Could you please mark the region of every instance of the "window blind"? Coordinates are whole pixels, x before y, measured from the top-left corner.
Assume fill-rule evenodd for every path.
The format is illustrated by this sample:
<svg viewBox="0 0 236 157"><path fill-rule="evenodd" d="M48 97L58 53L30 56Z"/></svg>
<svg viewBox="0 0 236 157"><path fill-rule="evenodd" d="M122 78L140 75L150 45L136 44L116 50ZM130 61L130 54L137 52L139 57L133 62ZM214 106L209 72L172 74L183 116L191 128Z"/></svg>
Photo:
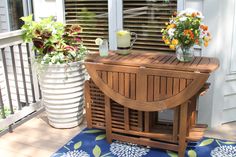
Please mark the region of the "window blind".
<svg viewBox="0 0 236 157"><path fill-rule="evenodd" d="M168 46L165 45L162 39L162 35L161 30L165 27L165 23L168 22L173 13L176 12L177 8L177 0L123 0L123 18L124 22L123 24L125 29L129 30L138 34L138 38L134 45L133 49L139 50L152 51L170 52L173 50L170 50Z"/></svg>
<svg viewBox="0 0 236 157"><path fill-rule="evenodd" d="M83 29L83 33L81 34L82 40L85 46L87 46L90 51L94 51L99 49L97 45L95 45L95 40L98 36L99 37L103 39L108 39L108 1L106 0L65 0L65 14L66 24L79 24Z"/></svg>

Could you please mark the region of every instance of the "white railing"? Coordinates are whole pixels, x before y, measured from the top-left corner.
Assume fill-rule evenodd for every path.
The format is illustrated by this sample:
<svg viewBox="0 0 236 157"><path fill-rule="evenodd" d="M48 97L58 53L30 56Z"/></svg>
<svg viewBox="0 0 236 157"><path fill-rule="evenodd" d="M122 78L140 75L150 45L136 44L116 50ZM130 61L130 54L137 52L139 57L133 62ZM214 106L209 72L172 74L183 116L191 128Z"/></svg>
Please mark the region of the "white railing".
<svg viewBox="0 0 236 157"><path fill-rule="evenodd" d="M2 130L11 131L17 124L17 123L31 115L43 110L41 106L40 101L41 94L36 75L32 67L32 62L31 57L33 53L31 51L30 44L24 43L21 37L22 32L19 30L17 31L9 32L0 34L0 131Z"/></svg>

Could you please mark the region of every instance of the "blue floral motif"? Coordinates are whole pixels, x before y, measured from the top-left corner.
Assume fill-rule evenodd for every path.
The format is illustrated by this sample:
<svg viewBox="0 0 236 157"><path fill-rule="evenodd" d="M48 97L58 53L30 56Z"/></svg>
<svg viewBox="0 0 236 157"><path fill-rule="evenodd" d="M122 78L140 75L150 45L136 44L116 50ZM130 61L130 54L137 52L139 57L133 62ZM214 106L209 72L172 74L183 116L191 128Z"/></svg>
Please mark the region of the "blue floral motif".
<svg viewBox="0 0 236 157"><path fill-rule="evenodd" d="M236 146L228 145L230 146L224 145L222 146L216 147L215 149L211 151L211 156L214 157L236 157Z"/></svg>
<svg viewBox="0 0 236 157"><path fill-rule="evenodd" d="M111 144L107 142L104 135L106 133L102 130L96 129L85 129L81 132L56 152L50 157L95 157L93 156L100 157L176 157L177 153L164 150L150 148L144 147L134 144L115 141ZM185 157L189 157L188 152L190 150L196 152L197 157L236 157L236 142L232 141L228 141L220 140L209 138L204 137L203 139L198 142L189 143L186 152Z"/></svg>
<svg viewBox="0 0 236 157"><path fill-rule="evenodd" d="M141 157L145 155L146 155L149 151L150 150L144 147L139 146L135 144L129 143L127 143L117 141L113 142L110 146L110 150L112 154L117 156L118 157Z"/></svg>

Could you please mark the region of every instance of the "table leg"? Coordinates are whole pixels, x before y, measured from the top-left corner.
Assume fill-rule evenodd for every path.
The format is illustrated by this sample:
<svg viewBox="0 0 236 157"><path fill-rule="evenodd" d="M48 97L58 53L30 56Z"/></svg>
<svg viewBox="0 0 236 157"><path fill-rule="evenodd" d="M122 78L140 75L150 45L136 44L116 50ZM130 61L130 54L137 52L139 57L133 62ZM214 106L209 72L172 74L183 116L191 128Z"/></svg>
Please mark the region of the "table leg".
<svg viewBox="0 0 236 157"><path fill-rule="evenodd" d="M186 148L186 143L187 127L188 127L187 124L188 108L188 102L185 103L180 105L180 118L179 139L179 147L178 151L179 157L184 157Z"/></svg>
<svg viewBox="0 0 236 157"><path fill-rule="evenodd" d="M112 141L112 136L111 138L112 133L111 122L111 99L107 96L105 96L105 113L106 129L106 138L108 143L111 143Z"/></svg>

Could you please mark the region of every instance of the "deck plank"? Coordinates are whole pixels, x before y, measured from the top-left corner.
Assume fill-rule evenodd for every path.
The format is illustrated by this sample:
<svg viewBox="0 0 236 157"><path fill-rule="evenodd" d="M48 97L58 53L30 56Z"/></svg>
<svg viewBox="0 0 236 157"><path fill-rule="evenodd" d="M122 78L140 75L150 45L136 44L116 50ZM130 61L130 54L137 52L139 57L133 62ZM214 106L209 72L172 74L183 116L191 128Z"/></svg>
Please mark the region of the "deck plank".
<svg viewBox="0 0 236 157"><path fill-rule="evenodd" d="M17 153L17 157L49 157L61 147L80 132L80 131L86 127L86 123L84 122L80 126L70 129L57 129L53 128L49 125L48 124L46 119L46 115L44 113L32 119L15 129L13 133L9 133L5 135L3 135L0 139L0 154L7 157L15 157Z"/></svg>

